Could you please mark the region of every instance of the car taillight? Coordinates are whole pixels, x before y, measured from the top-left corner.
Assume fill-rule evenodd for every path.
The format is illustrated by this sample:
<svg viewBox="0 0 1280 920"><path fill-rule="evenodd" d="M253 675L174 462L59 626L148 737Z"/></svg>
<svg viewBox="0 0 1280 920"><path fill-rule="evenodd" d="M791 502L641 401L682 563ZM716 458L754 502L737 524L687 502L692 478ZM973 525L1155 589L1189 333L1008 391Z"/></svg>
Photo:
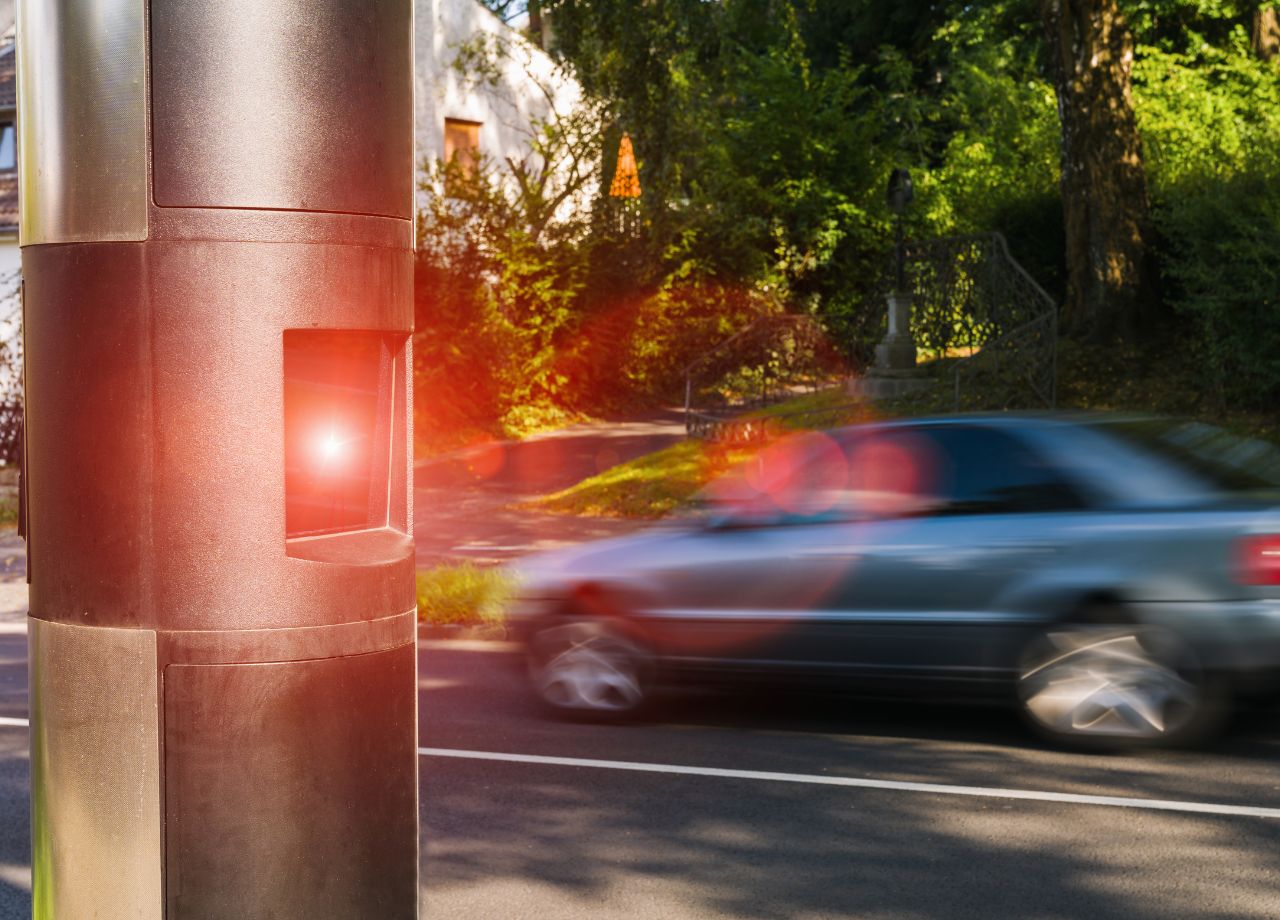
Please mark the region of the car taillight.
<svg viewBox="0 0 1280 920"><path fill-rule="evenodd" d="M1238 571L1240 580L1245 584L1256 585L1280 585L1280 535L1260 535L1247 537L1241 541L1238 558Z"/></svg>

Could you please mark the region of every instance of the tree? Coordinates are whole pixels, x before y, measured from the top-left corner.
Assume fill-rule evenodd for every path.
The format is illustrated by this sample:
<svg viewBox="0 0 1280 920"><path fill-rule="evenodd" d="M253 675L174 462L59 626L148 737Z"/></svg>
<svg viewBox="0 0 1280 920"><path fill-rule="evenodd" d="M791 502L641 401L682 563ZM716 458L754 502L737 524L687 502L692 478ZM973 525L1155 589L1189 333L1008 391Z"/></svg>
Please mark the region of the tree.
<svg viewBox="0 0 1280 920"><path fill-rule="evenodd" d="M1066 244L1067 288L1062 314L1065 327L1077 336L1097 340L1138 337L1145 331L1149 317L1152 275L1148 255L1148 198L1142 152L1132 101L1134 40L1116 0L1041 0L1042 19L1061 125L1061 180Z"/></svg>
<svg viewBox="0 0 1280 920"><path fill-rule="evenodd" d="M1280 17L1275 6L1269 3L1261 3L1253 10L1251 26L1251 44L1255 53L1263 60L1271 60L1280 54Z"/></svg>

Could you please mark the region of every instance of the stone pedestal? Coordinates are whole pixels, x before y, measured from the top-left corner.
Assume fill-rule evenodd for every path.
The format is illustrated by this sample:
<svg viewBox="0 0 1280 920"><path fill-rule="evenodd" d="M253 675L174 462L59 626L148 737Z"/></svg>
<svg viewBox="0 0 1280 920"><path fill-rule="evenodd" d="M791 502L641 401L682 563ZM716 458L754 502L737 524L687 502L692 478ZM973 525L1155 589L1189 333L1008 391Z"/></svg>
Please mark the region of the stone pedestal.
<svg viewBox="0 0 1280 920"><path fill-rule="evenodd" d="M888 315L888 330L886 336L875 348L875 370L899 371L915 369L916 364L916 349L910 330L910 318L912 298L909 293L895 292L887 295Z"/></svg>
<svg viewBox="0 0 1280 920"><path fill-rule="evenodd" d="M910 332L911 294L903 292L895 292L888 295L888 331L881 343L876 346L874 365L864 377L848 381L847 392L853 396L874 399L891 399L909 394L931 386L933 381L923 378L922 371L916 367L916 347Z"/></svg>

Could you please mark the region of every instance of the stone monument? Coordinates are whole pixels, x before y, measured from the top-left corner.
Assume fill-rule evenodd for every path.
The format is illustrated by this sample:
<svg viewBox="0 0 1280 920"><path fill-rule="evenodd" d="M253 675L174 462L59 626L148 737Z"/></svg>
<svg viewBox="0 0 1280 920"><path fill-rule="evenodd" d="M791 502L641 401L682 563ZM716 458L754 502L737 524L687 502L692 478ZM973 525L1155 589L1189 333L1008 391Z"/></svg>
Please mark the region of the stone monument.
<svg viewBox="0 0 1280 920"><path fill-rule="evenodd" d="M929 381L922 378L916 363L916 349L910 326L912 299L906 280L905 269L905 253L902 216L913 197L912 181L907 169L897 168L891 173L887 193L887 203L895 215L895 289L887 295L888 328L885 336L875 349L874 365L864 377L850 381L849 394L874 398L892 398L929 386Z"/></svg>

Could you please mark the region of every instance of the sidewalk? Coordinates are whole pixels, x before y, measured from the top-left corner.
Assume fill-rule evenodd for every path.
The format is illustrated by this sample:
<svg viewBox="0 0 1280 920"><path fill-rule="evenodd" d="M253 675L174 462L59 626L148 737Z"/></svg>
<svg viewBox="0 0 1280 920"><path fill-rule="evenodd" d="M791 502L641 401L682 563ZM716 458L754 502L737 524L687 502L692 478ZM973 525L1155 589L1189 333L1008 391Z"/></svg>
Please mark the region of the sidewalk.
<svg viewBox="0 0 1280 920"><path fill-rule="evenodd" d="M28 587L26 581L26 561L25 544L13 530L0 533L0 633L25 632L28 606Z"/></svg>

